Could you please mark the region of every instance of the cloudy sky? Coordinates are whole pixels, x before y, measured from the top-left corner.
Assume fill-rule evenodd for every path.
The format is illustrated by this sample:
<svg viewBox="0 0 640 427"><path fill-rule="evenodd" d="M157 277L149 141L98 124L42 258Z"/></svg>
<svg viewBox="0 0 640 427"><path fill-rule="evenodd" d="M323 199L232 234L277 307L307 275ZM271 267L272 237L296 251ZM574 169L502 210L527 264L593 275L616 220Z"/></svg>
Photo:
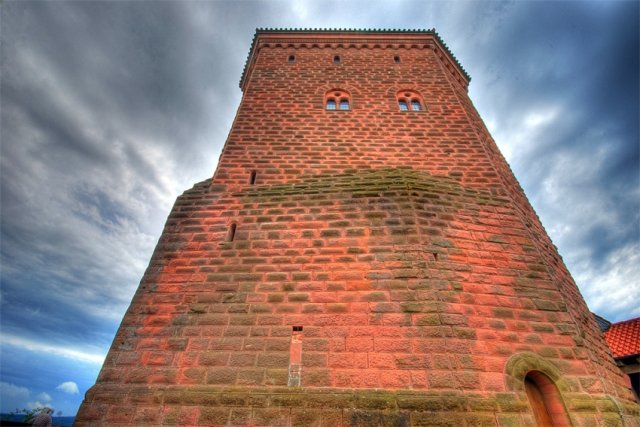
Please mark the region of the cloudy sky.
<svg viewBox="0 0 640 427"><path fill-rule="evenodd" d="M590 309L614 321L640 316L640 289L639 10L639 2L476 2L348 1L344 2L260 1L164 2L145 1L76 2L10 1L1 2L1 189L0 397L3 412L46 403L73 416L85 392L94 382L101 363L144 270L175 198L194 183L211 176L241 97L238 82L256 27L380 28L436 29L472 77L470 94L581 289Z"/></svg>

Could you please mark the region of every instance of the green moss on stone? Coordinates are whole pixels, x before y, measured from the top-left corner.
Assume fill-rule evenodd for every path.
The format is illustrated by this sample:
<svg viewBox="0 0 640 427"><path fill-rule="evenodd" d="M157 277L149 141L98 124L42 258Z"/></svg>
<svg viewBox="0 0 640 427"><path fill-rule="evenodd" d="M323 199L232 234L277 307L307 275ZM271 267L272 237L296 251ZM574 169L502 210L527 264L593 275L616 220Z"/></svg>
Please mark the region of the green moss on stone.
<svg viewBox="0 0 640 427"><path fill-rule="evenodd" d="M197 314L204 313L207 311L208 305L206 304L193 304L189 306L189 312Z"/></svg>

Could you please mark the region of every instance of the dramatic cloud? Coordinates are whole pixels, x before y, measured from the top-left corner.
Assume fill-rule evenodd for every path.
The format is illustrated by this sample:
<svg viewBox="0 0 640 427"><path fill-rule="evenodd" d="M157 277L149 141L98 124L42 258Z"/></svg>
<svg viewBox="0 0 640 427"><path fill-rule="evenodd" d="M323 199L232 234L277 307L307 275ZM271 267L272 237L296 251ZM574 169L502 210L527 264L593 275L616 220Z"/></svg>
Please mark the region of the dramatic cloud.
<svg viewBox="0 0 640 427"><path fill-rule="evenodd" d="M45 390L55 403L74 397L58 409L74 414L83 394L92 383L149 259L172 204L178 194L212 175L242 94L237 86L256 27L436 28L472 77L470 95L558 248L592 310L613 321L640 315L640 184L638 54L639 2L483 2L365 1L335 2L287 1L145 2L3 2L1 20L0 133L0 257L2 264L0 303L2 362L0 369L2 406L13 395L24 407L28 401L44 402L28 390ZM58 388L71 377L76 380L78 393L71 395Z"/></svg>
<svg viewBox="0 0 640 427"><path fill-rule="evenodd" d="M39 408L50 405L52 398L48 393L42 392L35 396L36 401L30 401L31 397L31 392L28 388L1 381L0 384L0 396L2 400L2 408L7 411L12 412L18 412L24 409L32 409Z"/></svg>
<svg viewBox="0 0 640 427"><path fill-rule="evenodd" d="M16 385L4 382L5 381L0 381L0 392L4 398L8 398L13 399L13 398L26 399L30 396L30 391L25 387L16 386Z"/></svg>
<svg viewBox="0 0 640 427"><path fill-rule="evenodd" d="M90 353L81 351L71 348L68 346L59 346L35 342L25 339L8 335L0 336L0 343L17 347L26 350L60 356L76 361L85 362L101 365L104 361L104 357L102 354Z"/></svg>
<svg viewBox="0 0 640 427"><path fill-rule="evenodd" d="M41 392L43 393L39 393L36 397L36 401L28 402L27 403L27 409L35 409L45 407L49 407L52 399L50 395L45 392Z"/></svg>
<svg viewBox="0 0 640 427"><path fill-rule="evenodd" d="M76 383L72 381L66 381L57 386L56 389L57 389L69 394L77 394L80 392Z"/></svg>
<svg viewBox="0 0 640 427"><path fill-rule="evenodd" d="M36 397L36 399L46 402L50 402L51 400L51 396L45 392L41 392L43 393L39 393Z"/></svg>

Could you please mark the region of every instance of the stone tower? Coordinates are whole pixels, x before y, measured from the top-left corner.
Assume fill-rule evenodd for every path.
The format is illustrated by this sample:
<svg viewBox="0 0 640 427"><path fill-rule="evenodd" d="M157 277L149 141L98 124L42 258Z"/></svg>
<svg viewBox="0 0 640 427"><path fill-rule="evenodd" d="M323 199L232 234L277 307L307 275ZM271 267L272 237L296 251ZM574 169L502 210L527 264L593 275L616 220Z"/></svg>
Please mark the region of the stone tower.
<svg viewBox="0 0 640 427"><path fill-rule="evenodd" d="M467 95L469 77L435 31L257 30L240 83L244 95L213 178L197 184L177 199L146 272L117 333L95 386L88 391L77 418L77 425L404 426L443 425L638 425L639 408L616 366L572 278Z"/></svg>

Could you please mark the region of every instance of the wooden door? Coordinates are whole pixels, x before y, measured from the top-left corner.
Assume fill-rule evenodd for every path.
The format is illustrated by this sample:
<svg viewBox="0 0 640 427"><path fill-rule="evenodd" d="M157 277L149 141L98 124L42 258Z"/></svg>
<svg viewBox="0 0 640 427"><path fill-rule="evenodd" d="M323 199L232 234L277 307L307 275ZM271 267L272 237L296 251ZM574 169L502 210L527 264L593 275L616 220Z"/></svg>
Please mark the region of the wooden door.
<svg viewBox="0 0 640 427"><path fill-rule="evenodd" d="M547 407L546 407L542 393L540 389L536 383L527 377L525 380L525 389L535 417L536 422L539 427L553 427L552 419Z"/></svg>

